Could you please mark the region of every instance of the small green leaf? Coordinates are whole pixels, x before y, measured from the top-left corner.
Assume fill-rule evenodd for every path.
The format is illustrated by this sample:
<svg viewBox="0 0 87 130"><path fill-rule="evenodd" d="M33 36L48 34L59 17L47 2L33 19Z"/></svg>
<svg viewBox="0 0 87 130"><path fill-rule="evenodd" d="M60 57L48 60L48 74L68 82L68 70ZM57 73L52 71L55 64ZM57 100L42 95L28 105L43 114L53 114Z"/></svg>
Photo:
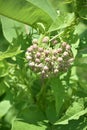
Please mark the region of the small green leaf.
<svg viewBox="0 0 87 130"><path fill-rule="evenodd" d="M0 52L0 61L6 58L10 58L17 55L18 54L22 53L22 50L20 50L20 47L18 47L10 46L7 51L3 52Z"/></svg>
<svg viewBox="0 0 87 130"><path fill-rule="evenodd" d="M9 70L10 65L7 65L9 64L5 61L1 61L0 64L0 77L3 77L7 75Z"/></svg>
<svg viewBox="0 0 87 130"><path fill-rule="evenodd" d="M46 130L47 127L46 126L39 123L38 125L31 124L19 121L15 121L12 125L12 129L10 130Z"/></svg>
<svg viewBox="0 0 87 130"><path fill-rule="evenodd" d="M11 106L10 101L5 100L1 102L0 103L0 118L2 118L8 111Z"/></svg>

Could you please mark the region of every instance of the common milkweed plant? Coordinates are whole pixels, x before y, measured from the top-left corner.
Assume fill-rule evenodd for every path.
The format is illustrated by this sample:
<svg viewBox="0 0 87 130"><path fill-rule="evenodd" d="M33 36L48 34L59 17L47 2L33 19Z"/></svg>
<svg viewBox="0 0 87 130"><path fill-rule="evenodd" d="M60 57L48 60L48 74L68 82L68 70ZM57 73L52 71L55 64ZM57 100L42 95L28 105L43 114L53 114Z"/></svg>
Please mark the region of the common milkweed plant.
<svg viewBox="0 0 87 130"><path fill-rule="evenodd" d="M36 0L0 0L0 130L64 130L87 130L87 1L85 0Z"/></svg>

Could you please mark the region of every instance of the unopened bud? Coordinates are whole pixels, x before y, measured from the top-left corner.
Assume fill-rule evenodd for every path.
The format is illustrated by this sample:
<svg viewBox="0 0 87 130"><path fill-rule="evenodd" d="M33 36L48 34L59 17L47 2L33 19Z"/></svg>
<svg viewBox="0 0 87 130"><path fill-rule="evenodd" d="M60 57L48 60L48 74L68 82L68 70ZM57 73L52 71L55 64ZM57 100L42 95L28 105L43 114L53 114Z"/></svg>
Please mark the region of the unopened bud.
<svg viewBox="0 0 87 130"><path fill-rule="evenodd" d="M35 61L36 63L40 63L40 59L36 58Z"/></svg>
<svg viewBox="0 0 87 130"><path fill-rule="evenodd" d="M50 53L50 50L46 50L44 51L46 56L47 55Z"/></svg>
<svg viewBox="0 0 87 130"><path fill-rule="evenodd" d="M58 69L54 69L54 72L55 74L59 72L59 70Z"/></svg>
<svg viewBox="0 0 87 130"><path fill-rule="evenodd" d="M66 50L70 50L71 49L70 45L67 44L66 46Z"/></svg>
<svg viewBox="0 0 87 130"><path fill-rule="evenodd" d="M53 45L57 44L59 42L56 40L54 40L52 41Z"/></svg>
<svg viewBox="0 0 87 130"><path fill-rule="evenodd" d="M52 60L56 60L56 57L54 56L52 56Z"/></svg>
<svg viewBox="0 0 87 130"><path fill-rule="evenodd" d="M30 67L34 67L35 63L34 65L34 62L30 62L29 65Z"/></svg>
<svg viewBox="0 0 87 130"><path fill-rule="evenodd" d="M28 52L32 52L33 51L33 47L31 45L27 50Z"/></svg>
<svg viewBox="0 0 87 130"><path fill-rule="evenodd" d="M65 42L63 42L62 45L62 47L66 47L67 43Z"/></svg>
<svg viewBox="0 0 87 130"><path fill-rule="evenodd" d="M37 49L38 48L37 44L34 44L33 47L33 49Z"/></svg>
<svg viewBox="0 0 87 130"><path fill-rule="evenodd" d="M37 44L38 42L38 40L37 39L33 39L32 42L33 44Z"/></svg>
<svg viewBox="0 0 87 130"><path fill-rule="evenodd" d="M58 62L62 62L63 60L63 58L62 57L58 57Z"/></svg>
<svg viewBox="0 0 87 130"><path fill-rule="evenodd" d="M69 55L69 53L65 51L63 54L64 57L65 55L65 57Z"/></svg>
<svg viewBox="0 0 87 130"><path fill-rule="evenodd" d="M37 66L40 68L44 67L43 66L43 64L41 63Z"/></svg>
<svg viewBox="0 0 87 130"><path fill-rule="evenodd" d="M38 59L41 55L38 51L36 54L36 57L38 57Z"/></svg>
<svg viewBox="0 0 87 130"><path fill-rule="evenodd" d="M53 50L53 54L56 55L58 52L58 50Z"/></svg>
<svg viewBox="0 0 87 130"><path fill-rule="evenodd" d="M62 48L58 48L57 51L59 53L63 52L62 51Z"/></svg>
<svg viewBox="0 0 87 130"><path fill-rule="evenodd" d="M31 60L33 58L30 56L26 56L27 61L28 60Z"/></svg>
<svg viewBox="0 0 87 130"><path fill-rule="evenodd" d="M45 74L45 71L43 69L41 73L44 74Z"/></svg>
<svg viewBox="0 0 87 130"><path fill-rule="evenodd" d="M44 59L46 60L44 61L49 62L50 60L50 58L48 57Z"/></svg>
<svg viewBox="0 0 87 130"><path fill-rule="evenodd" d="M38 48L39 53L40 52L43 52L43 48L39 47L41 48Z"/></svg>
<svg viewBox="0 0 87 130"><path fill-rule="evenodd" d="M49 42L49 37L47 36L45 36L42 40L43 43L45 43Z"/></svg>
<svg viewBox="0 0 87 130"><path fill-rule="evenodd" d="M44 66L44 70L46 70L47 72L48 68L47 66L46 66Z"/></svg>

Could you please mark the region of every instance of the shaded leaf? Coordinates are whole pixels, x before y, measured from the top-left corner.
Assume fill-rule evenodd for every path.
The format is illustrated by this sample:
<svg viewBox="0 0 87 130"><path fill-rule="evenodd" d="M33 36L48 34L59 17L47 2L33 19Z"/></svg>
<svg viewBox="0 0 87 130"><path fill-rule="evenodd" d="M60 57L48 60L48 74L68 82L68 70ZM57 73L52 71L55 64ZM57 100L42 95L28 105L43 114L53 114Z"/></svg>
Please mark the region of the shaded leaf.
<svg viewBox="0 0 87 130"><path fill-rule="evenodd" d="M19 119L29 123L39 124L37 123L45 120L46 120L46 118L44 114L40 109L35 106L31 106L30 108L25 108L25 109L21 111L20 115L18 117Z"/></svg>
<svg viewBox="0 0 87 130"><path fill-rule="evenodd" d="M65 95L64 88L64 86L62 84L60 79L58 78L54 78L56 79L52 79L51 82L51 86L54 93L55 100L56 104L56 109L58 115L63 104Z"/></svg>

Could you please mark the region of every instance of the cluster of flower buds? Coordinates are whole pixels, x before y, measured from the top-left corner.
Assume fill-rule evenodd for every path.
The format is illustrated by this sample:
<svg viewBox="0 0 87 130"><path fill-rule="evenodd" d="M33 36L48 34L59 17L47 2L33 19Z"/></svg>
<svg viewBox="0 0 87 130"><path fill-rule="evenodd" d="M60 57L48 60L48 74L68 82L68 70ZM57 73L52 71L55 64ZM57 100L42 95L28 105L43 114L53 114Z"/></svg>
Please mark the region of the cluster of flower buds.
<svg viewBox="0 0 87 130"><path fill-rule="evenodd" d="M49 38L50 37L46 36L42 39L41 43L38 43L38 39L33 39L32 44L27 50L26 53L26 58L28 62L28 64L31 70L43 77L51 77L49 76L60 74L58 73L63 72L67 71L74 59L72 54L71 47L70 45L65 42L61 43L60 46L52 48L49 43L51 42L49 42ZM54 47L56 43L57 45L58 43L58 41L56 40L53 41Z"/></svg>

